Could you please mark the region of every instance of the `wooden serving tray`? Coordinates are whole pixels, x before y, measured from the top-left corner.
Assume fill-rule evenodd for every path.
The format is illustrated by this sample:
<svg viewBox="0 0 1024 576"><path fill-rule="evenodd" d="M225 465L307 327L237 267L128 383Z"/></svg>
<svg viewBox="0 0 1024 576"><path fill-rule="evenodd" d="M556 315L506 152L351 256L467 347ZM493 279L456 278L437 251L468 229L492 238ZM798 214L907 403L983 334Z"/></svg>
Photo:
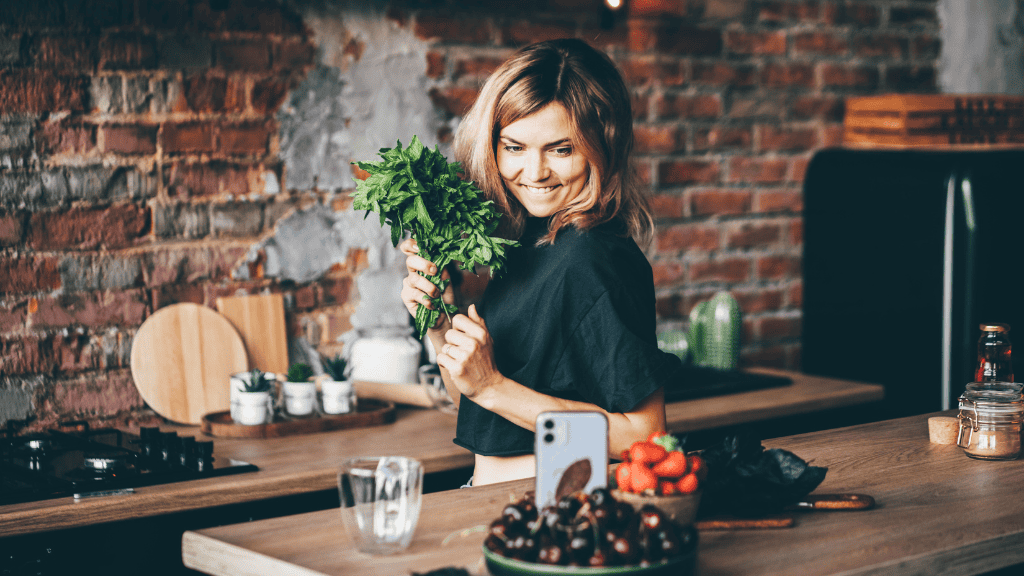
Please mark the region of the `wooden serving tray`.
<svg viewBox="0 0 1024 576"><path fill-rule="evenodd" d="M234 423L228 411L209 413L202 417L201 428L203 433L214 437L231 438L271 438L335 430L374 426L395 422L396 415L394 403L372 399L359 398L356 412L337 415L324 415L302 419L276 421L268 424L254 425L242 425Z"/></svg>

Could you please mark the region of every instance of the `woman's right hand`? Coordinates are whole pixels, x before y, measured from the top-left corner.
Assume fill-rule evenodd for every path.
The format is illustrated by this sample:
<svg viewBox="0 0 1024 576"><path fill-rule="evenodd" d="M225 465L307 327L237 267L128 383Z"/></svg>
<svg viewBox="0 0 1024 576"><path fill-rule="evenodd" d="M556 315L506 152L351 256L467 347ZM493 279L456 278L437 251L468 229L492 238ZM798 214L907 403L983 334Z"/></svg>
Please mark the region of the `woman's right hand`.
<svg viewBox="0 0 1024 576"><path fill-rule="evenodd" d="M432 276L437 274L437 265L418 255L418 247L412 238L404 240L398 247L407 256L406 266L409 273L403 281L401 297L410 314L415 317L417 306L422 304L430 310L436 307L429 301L439 295L440 289L420 273ZM447 285L441 299L448 304L454 304L454 292L450 281ZM439 328L447 319L446 314L441 314L436 325L431 328ZM442 280L450 280L450 275L447 270L442 270L441 276Z"/></svg>

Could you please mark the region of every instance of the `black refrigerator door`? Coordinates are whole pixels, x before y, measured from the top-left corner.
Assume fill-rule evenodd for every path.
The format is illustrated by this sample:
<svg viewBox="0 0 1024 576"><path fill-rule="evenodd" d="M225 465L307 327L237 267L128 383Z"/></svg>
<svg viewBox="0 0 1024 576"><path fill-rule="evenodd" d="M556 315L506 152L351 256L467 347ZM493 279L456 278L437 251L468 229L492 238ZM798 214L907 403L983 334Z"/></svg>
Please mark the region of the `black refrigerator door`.
<svg viewBox="0 0 1024 576"><path fill-rule="evenodd" d="M1024 322L1019 319L1021 292L1015 279L1021 276L1023 243L1017 230L1024 209L1024 191L1015 175L1023 173L1024 152L954 152L823 150L812 158L804 184L805 208L802 370L809 373L884 384L887 390L883 413L874 416L884 418L934 411L953 405L971 374L980 321Z"/></svg>

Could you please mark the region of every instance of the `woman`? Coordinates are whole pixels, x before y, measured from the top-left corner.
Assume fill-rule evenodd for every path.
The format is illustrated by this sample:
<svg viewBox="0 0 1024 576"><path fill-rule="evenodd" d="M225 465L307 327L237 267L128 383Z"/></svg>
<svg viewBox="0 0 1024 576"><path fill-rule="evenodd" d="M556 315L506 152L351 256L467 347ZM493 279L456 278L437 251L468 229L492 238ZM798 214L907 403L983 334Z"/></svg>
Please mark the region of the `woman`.
<svg viewBox="0 0 1024 576"><path fill-rule="evenodd" d="M548 410L591 410L603 412L609 420L609 456L616 457L633 442L665 427L663 388L679 361L656 347L653 272L635 240L647 245L654 227L645 199L635 187L628 165L633 140L630 96L614 64L603 54L578 39L541 42L522 49L491 75L457 132L454 151L466 172L504 214L499 233L519 240L521 246L509 252L504 275L490 281L480 304L448 320L444 315L429 333L447 387L460 405L455 442L475 453L474 486L535 475L534 430L537 415ZM411 313L439 290L419 273L436 274L436 266L416 254L415 241L402 242L409 274L403 283L402 297ZM442 298L452 301L450 287Z"/></svg>

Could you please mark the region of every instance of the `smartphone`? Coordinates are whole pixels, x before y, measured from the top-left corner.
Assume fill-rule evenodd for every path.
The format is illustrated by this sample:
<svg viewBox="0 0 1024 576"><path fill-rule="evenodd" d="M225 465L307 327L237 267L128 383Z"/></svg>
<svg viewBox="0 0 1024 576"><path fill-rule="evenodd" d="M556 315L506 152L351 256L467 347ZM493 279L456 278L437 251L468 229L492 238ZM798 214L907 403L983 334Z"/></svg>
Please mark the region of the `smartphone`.
<svg viewBox="0 0 1024 576"><path fill-rule="evenodd" d="M535 448L536 463L535 502L538 510L554 505L565 495L581 490L587 493L596 488L607 486L608 461L608 422L604 413L587 411L559 412L552 411L539 414L536 421Z"/></svg>

